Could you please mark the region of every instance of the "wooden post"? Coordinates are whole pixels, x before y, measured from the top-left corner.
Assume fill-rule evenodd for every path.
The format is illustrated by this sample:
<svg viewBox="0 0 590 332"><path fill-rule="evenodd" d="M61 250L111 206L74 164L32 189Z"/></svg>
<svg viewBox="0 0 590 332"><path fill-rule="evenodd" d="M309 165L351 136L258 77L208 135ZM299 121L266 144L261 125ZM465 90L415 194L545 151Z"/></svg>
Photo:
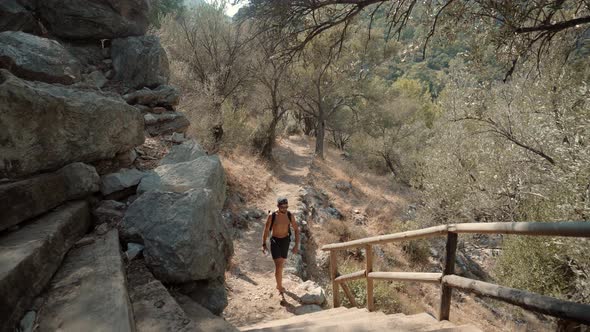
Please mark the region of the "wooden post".
<svg viewBox="0 0 590 332"><path fill-rule="evenodd" d="M357 308L357 304L353 295L350 289L346 283L341 283L340 285L344 291L344 292L352 306Z"/></svg>
<svg viewBox="0 0 590 332"><path fill-rule="evenodd" d="M373 285L373 280L368 277L368 274L372 272L373 270L373 253L372 246L367 244L366 249L366 257L367 289L367 309L370 311L374 311Z"/></svg>
<svg viewBox="0 0 590 332"><path fill-rule="evenodd" d="M456 233L448 233L446 248L445 267L444 265L443 277L446 275L450 275L454 274L454 269L456 256L457 240L458 237ZM440 320L449 320L450 309L452 294L452 287L447 286L443 283L441 286L441 295L438 319Z"/></svg>
<svg viewBox="0 0 590 332"><path fill-rule="evenodd" d="M337 276L338 272L337 271L337 251L333 250L331 251L330 252L330 274L332 282L333 296L333 307L336 308L340 306L339 289L339 285L335 280Z"/></svg>

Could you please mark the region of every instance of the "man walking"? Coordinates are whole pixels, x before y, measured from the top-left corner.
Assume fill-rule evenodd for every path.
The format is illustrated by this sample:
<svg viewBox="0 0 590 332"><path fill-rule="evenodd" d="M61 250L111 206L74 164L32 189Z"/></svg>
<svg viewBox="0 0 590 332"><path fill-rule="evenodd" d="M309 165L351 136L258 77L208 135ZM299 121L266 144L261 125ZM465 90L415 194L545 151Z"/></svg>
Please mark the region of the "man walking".
<svg viewBox="0 0 590 332"><path fill-rule="evenodd" d="M295 245L291 253L297 254L300 241L300 236L298 227L294 217L288 210L288 202L287 198L280 197L277 201L278 210L268 215L263 235L263 240L262 249L264 254L268 249L266 243L267 238L272 230L272 235L270 240L271 244L271 252L275 265L275 276L277 285L277 289L282 296L285 291L282 282L282 275L285 261L288 256L290 242L291 228L295 231Z"/></svg>

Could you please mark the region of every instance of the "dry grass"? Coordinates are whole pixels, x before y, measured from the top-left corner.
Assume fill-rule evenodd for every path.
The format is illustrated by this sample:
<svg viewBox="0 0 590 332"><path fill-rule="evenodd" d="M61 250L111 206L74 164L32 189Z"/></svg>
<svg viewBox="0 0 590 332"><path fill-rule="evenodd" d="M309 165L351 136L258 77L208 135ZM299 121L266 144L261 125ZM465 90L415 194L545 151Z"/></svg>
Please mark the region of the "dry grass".
<svg viewBox="0 0 590 332"><path fill-rule="evenodd" d="M234 194L238 194L247 202L252 202L265 196L270 189L272 184L275 179L267 163L253 156L246 150L235 149L235 150L222 152L220 156L226 175L228 190L228 195Z"/></svg>

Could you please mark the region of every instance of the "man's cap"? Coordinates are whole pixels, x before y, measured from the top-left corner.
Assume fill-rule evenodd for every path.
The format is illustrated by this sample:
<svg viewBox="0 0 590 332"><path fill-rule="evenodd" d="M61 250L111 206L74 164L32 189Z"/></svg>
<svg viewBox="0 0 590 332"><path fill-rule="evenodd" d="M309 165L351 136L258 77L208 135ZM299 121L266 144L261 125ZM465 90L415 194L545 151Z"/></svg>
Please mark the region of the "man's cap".
<svg viewBox="0 0 590 332"><path fill-rule="evenodd" d="M288 204L288 199L285 197L280 197L277 199L277 203L280 204Z"/></svg>

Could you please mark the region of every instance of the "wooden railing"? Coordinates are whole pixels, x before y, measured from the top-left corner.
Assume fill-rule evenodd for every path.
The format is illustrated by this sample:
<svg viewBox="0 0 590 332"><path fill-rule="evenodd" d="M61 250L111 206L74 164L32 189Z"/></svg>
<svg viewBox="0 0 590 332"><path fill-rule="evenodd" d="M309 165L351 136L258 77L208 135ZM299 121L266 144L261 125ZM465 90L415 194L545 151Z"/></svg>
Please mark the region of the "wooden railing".
<svg viewBox="0 0 590 332"><path fill-rule="evenodd" d="M345 282L365 278L367 283L367 307L369 311L374 311L373 280L388 280L436 283L441 285L441 295L438 316L438 320L448 320L449 316L452 292L454 288L507 302L537 312L561 318L586 324L590 324L590 305L561 300L550 297L462 277L453 274L456 255L458 233L507 234L545 236L590 237L590 222L559 222L555 223L537 222L520 222L516 223L471 223L442 225L418 230L366 238L347 242L330 244L322 247L323 251L330 251L330 273L333 289L333 307L340 307L339 287L341 287L352 305L356 306L354 297ZM443 273L396 272L373 272L373 245L447 235L445 262ZM352 248L364 247L366 255L366 269L344 275L339 275L337 267L337 251Z"/></svg>

